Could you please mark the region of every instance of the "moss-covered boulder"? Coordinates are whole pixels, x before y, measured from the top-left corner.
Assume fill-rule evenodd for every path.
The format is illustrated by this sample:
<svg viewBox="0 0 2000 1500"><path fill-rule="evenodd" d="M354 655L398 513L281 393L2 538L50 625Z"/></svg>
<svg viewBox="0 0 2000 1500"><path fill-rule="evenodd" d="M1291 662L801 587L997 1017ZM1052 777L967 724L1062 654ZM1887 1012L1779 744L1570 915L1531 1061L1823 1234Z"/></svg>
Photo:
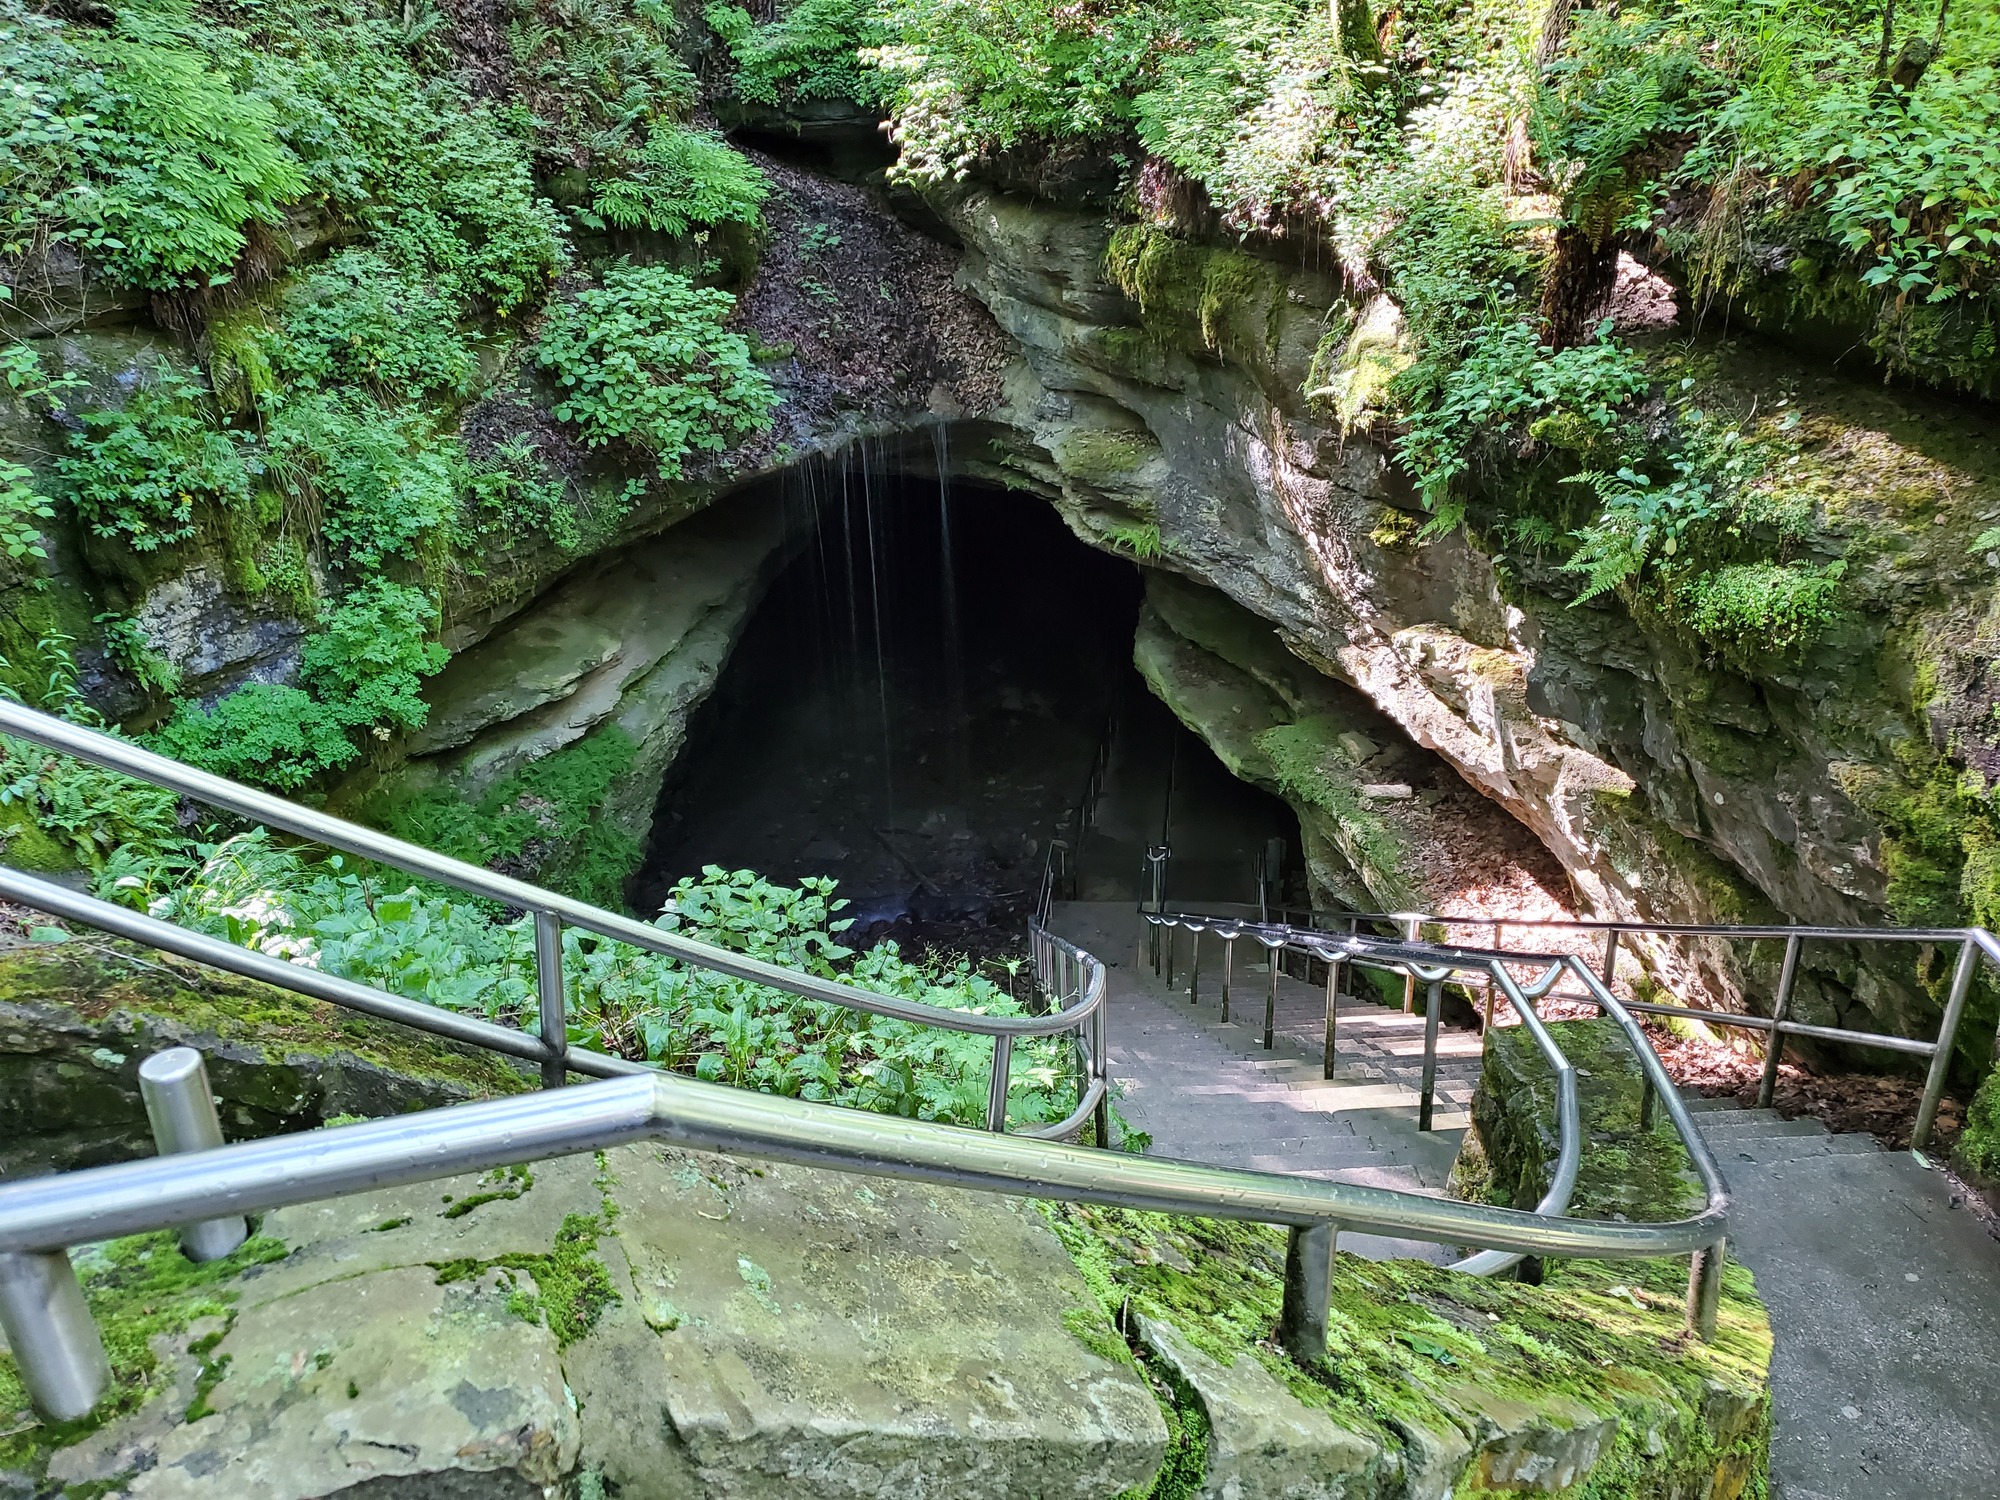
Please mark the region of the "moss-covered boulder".
<svg viewBox="0 0 2000 1500"><path fill-rule="evenodd" d="M0 954L0 1177L58 1170L153 1154L137 1075L144 1058L172 1046L192 1046L204 1053L227 1137L238 1139L304 1129L347 1114L377 1116L527 1089L534 1080L505 1059L116 940L74 934L62 942L36 942Z"/></svg>
<svg viewBox="0 0 2000 1500"><path fill-rule="evenodd" d="M1167 1467L1141 1497L1311 1495L1356 1500L1458 1500L1504 1493L1554 1494L1586 1500L1726 1500L1763 1494L1768 1460L1770 1328L1747 1271L1727 1268L1717 1338L1702 1344L1684 1326L1685 1264L1575 1262L1553 1269L1542 1286L1464 1276L1419 1262L1335 1256L1328 1358L1306 1366L1291 1360L1274 1341L1282 1295L1286 1237L1276 1229L1084 1207L1062 1207L1050 1215L1107 1309L1120 1318L1175 1433ZM1269 1442L1310 1444L1322 1467L1302 1477Z"/></svg>

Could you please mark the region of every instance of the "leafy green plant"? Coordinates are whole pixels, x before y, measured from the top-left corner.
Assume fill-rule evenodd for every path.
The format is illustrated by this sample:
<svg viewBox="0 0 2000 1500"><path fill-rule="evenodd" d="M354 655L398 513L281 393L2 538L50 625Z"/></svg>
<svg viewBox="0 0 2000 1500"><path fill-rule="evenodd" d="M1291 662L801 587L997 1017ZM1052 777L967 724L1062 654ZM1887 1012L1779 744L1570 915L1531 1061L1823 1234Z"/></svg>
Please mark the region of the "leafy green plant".
<svg viewBox="0 0 2000 1500"><path fill-rule="evenodd" d="M704 9L704 20L727 47L736 68L727 81L731 91L743 100L774 106L805 99L847 99L863 105L878 102L880 82L860 62L861 49L877 44L887 35L866 0L800 0L774 9L770 19L760 23L741 5L719 0Z"/></svg>
<svg viewBox="0 0 2000 1500"><path fill-rule="evenodd" d="M176 795L12 738L0 736L0 808L20 809L39 833L57 842L82 868L100 868L121 848L169 849L182 843ZM117 733L85 699L68 637L52 632L36 641L34 662L0 663L0 696L19 701L102 732ZM24 690L9 685L8 679L22 683Z"/></svg>
<svg viewBox="0 0 2000 1500"><path fill-rule="evenodd" d="M1704 641L1741 659L1768 656L1795 656L1817 642L1837 617L1836 599L1846 566L1838 561L1824 567L1760 562L1728 565L1681 582L1672 590L1675 613Z"/></svg>
<svg viewBox="0 0 2000 1500"><path fill-rule="evenodd" d="M103 628L106 655L144 688L163 695L171 695L180 689L180 675L174 664L159 653L138 621L115 613L108 612L97 615L93 622Z"/></svg>
<svg viewBox="0 0 2000 1500"><path fill-rule="evenodd" d="M473 351L456 326L459 306L430 285L415 282L373 250L353 249L341 251L286 291L278 362L289 376L322 385L364 383L380 398L394 404L433 394L447 397L464 393L477 369Z"/></svg>
<svg viewBox="0 0 2000 1500"><path fill-rule="evenodd" d="M49 500L37 491L33 473L26 466L0 459L0 550L8 559L18 561L25 559L45 560L48 554L44 545L40 523L54 518L55 512Z"/></svg>
<svg viewBox="0 0 2000 1500"><path fill-rule="evenodd" d="M596 218L618 229L646 229L680 237L695 227L732 223L755 224L769 188L761 171L714 133L682 128L658 127L631 159L624 175L598 180L592 206Z"/></svg>
<svg viewBox="0 0 2000 1500"><path fill-rule="evenodd" d="M357 588L322 613L319 630L305 642L301 660L301 681L341 724L386 738L391 730L420 728L429 713L421 694L421 679L443 668L449 653L432 638L439 625L439 605L423 590L377 577Z"/></svg>
<svg viewBox="0 0 2000 1500"><path fill-rule="evenodd" d="M537 359L563 389L555 415L578 426L589 445L628 440L652 453L664 475L676 476L690 452L719 452L733 439L763 428L777 400L769 381L755 366L744 337L722 326L735 305L728 293L701 287L671 268L622 263L606 272L601 287L587 289L551 309L536 351Z"/></svg>
<svg viewBox="0 0 2000 1500"><path fill-rule="evenodd" d="M153 749L219 775L285 791L297 791L323 774L351 763L358 752L337 714L300 688L280 684L253 683L237 688L208 707L184 702L166 724L149 737Z"/></svg>
<svg viewBox="0 0 2000 1500"><path fill-rule="evenodd" d="M247 245L247 226L276 224L305 185L298 160L282 141L269 103L245 92L189 41L189 10L171 0L122 7L109 31L66 28L10 0L0 12L0 71L11 83L0 99L0 180L10 184L0 216L5 253L17 256L40 234L69 242L102 260L120 280L153 288L222 281Z"/></svg>
<svg viewBox="0 0 2000 1500"><path fill-rule="evenodd" d="M259 465L247 435L222 427L201 383L163 363L151 382L134 389L122 407L78 413L81 430L72 435L70 449L54 465L65 494L96 535L121 538L135 550L146 553L194 535L197 505L226 510L247 504Z"/></svg>

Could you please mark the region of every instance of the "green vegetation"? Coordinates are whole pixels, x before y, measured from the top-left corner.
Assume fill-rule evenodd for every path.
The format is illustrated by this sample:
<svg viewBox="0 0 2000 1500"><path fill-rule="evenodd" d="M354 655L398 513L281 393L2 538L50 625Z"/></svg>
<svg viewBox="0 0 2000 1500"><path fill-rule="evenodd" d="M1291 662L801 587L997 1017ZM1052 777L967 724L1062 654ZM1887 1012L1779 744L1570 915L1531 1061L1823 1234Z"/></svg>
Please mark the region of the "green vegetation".
<svg viewBox="0 0 2000 1500"><path fill-rule="evenodd" d="M887 33L868 0L800 0L775 8L770 19L760 25L744 7L718 0L702 12L708 25L727 48L736 70L727 78L727 89L742 101L773 106L800 100L842 99L865 105L879 102L882 86L874 73L863 66L861 51L881 41Z"/></svg>
<svg viewBox="0 0 2000 1500"><path fill-rule="evenodd" d="M590 445L629 440L652 454L664 476L677 477L689 452L718 452L733 438L764 426L777 399L766 376L756 368L746 339L722 326L734 306L732 297L664 267L621 264L608 270L601 284L551 308L536 356L564 390L554 414L577 424Z"/></svg>
<svg viewBox="0 0 2000 1500"><path fill-rule="evenodd" d="M564 933L570 1041L739 1086L919 1118L983 1124L993 1045L984 1038L860 1014L663 959L573 928ZM428 1002L535 1029L532 918L507 921L473 903L390 881L335 856L316 861L257 830L187 854L164 853L148 863L131 857L100 875L100 890L195 930ZM700 881L683 880L655 925L707 943L943 1010L1021 1015L1021 1004L966 960L911 962L891 942L859 954L839 941L846 926L830 880L809 879L799 887L777 887L750 874L710 868ZM1017 1045L1010 1077L1009 1119L1019 1125L1066 1117L1076 1097L1070 1048L1054 1041Z"/></svg>
<svg viewBox="0 0 2000 1500"><path fill-rule="evenodd" d="M199 1319L221 1319L222 1327L188 1345L198 1358L214 1348L233 1320L235 1293L226 1286L247 1268L283 1259L286 1246L270 1237L253 1237L226 1258L197 1264L182 1256L172 1231L118 1239L76 1256L78 1276L95 1316L112 1368L112 1386L93 1414L76 1422L31 1424L0 1437L0 1470L36 1468L49 1451L75 1442L106 1423L135 1409L162 1389L169 1369L164 1368L157 1345L185 1334ZM0 1413L10 1417L29 1405L12 1357L0 1352ZM186 1418L195 1421L205 1414L204 1397L220 1377L219 1365L205 1364Z"/></svg>

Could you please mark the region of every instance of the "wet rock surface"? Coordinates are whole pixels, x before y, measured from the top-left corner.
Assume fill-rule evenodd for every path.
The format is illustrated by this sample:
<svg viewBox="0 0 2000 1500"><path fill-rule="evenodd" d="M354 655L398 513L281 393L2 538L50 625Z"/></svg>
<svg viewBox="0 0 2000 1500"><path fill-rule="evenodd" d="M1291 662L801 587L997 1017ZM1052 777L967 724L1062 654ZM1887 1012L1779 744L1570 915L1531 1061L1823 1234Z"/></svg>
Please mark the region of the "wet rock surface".
<svg viewBox="0 0 2000 1500"><path fill-rule="evenodd" d="M1034 1207L1011 1200L644 1146L277 1211L261 1227L291 1252L231 1282L223 1334L199 1355L167 1351L188 1372L146 1406L49 1458L49 1477L131 1498L239 1494L283 1500L328 1494L531 1496L564 1479L614 1484L626 1500L708 1497L1103 1497L1145 1481L1159 1464L1166 1434L1154 1399L1127 1363L1099 1356L1072 1329L1090 1294ZM188 1412L184 1387L207 1360L201 1411Z"/></svg>

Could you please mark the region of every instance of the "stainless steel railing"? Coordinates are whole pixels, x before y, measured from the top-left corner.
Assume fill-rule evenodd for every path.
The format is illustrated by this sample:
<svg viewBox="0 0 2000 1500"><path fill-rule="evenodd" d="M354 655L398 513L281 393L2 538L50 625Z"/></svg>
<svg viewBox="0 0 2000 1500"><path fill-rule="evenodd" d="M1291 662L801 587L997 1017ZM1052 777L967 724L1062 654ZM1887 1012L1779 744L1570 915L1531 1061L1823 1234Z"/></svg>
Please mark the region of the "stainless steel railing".
<svg viewBox="0 0 2000 1500"><path fill-rule="evenodd" d="M1708 1197L1702 1212L1666 1225L1563 1218L1581 1144L1572 1073L1544 1029L1536 1040L1564 1084L1559 1169L1542 1211L1526 1212L1380 1189L1115 1153L1004 1132L1005 1080L1014 1038L1071 1034L1082 1068L1077 1111L1046 1133L1071 1133L1093 1114L1104 1145L1108 1075L1103 964L1038 921L1031 929L1036 976L1054 1006L1045 1016L991 1017L944 1011L798 973L653 928L185 767L124 741L0 702L0 731L185 794L242 816L533 914L541 1038L431 1007L215 940L13 871L0 872L0 894L237 973L541 1065L550 1086L576 1071L602 1082L0 1186L0 1320L34 1402L49 1417L79 1417L97 1401L106 1379L102 1347L68 1258L68 1247L117 1235L240 1216L275 1207L653 1138L716 1150L1019 1194L1279 1224L1291 1229L1281 1339L1301 1359L1325 1355L1333 1239L1341 1228L1485 1247L1464 1268L1489 1272L1521 1253L1630 1259L1692 1253L1689 1321L1705 1338L1713 1333L1729 1198L1725 1183L1625 1007L1572 958L1561 957L1528 986L1507 971L1519 958L1356 937L1340 940L1348 960L1407 965L1436 989L1448 973L1482 969L1528 1017L1531 997L1573 972L1625 1026L1701 1173ZM703 1083L567 1045L560 939L563 924L808 998L908 1021L993 1036L995 1057L987 1131L901 1119Z"/></svg>
<svg viewBox="0 0 2000 1500"><path fill-rule="evenodd" d="M1096 1038L1075 1120L1090 1114L1091 1095L1107 1088L1108 1060L1102 1046L1103 972L1089 956L1064 1001L1038 1016L992 1016L941 1008L810 975L689 938L458 860L179 763L125 740L0 699L0 731L218 807L244 818L531 914L533 921L539 1039L278 961L0 867L0 896L222 968L444 1036L540 1063L544 1087L560 1087L569 1071L605 1078L646 1067L568 1046L562 928L578 927L672 960L740 978L800 997L914 1024L992 1037L994 1048L987 1127L1005 1128L1006 1084L1016 1039L1066 1034Z"/></svg>
<svg viewBox="0 0 2000 1500"><path fill-rule="evenodd" d="M1757 1032L1768 1036L1757 1100L1760 1108L1771 1105L1787 1038L1795 1037L1927 1058L1928 1070L1912 1132L1912 1147L1921 1150L1929 1146L1981 957L2000 969L2000 939L1984 928L1902 928L1781 925L1741 926L1562 919L1495 918L1483 915L1336 912L1290 909L1277 913L1281 923L1304 910L1308 930L1356 932L1362 925L1395 926L1410 936L1427 926L1490 929L1494 950L1505 950L1507 932L1571 933L1603 938L1601 977L1606 986L1613 983L1622 942L1631 937L1784 943L1783 956L1769 1016L1741 1014L1659 1001L1627 1000L1627 1009L1643 1014L1682 1017L1712 1026ZM1911 944L1958 948L1936 1035L1928 1040L1792 1020L1791 1009L1807 943ZM1491 1023L1492 990L1487 991L1487 1020ZM1586 993L1552 997L1591 1000ZM1995 1038L1994 1057L2000 1060L2000 1037Z"/></svg>

